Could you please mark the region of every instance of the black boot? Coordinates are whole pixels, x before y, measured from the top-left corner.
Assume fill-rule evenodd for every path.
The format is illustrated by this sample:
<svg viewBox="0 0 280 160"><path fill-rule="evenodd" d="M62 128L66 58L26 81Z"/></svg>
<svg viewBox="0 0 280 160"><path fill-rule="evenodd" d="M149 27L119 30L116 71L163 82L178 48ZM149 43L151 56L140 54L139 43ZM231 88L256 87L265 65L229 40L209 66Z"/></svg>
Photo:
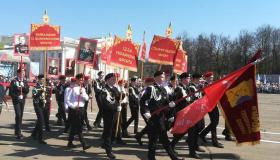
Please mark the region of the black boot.
<svg viewBox="0 0 280 160"><path fill-rule="evenodd" d="M135 136L135 138L139 145L143 145L142 140L141 142L141 137L142 137L140 133L137 133Z"/></svg>
<svg viewBox="0 0 280 160"><path fill-rule="evenodd" d="M212 142L213 146L214 146L218 148L224 148L222 144L218 142L216 132L212 132Z"/></svg>
<svg viewBox="0 0 280 160"><path fill-rule="evenodd" d="M68 142L67 147L70 148L75 148L75 146L72 142Z"/></svg>
<svg viewBox="0 0 280 160"><path fill-rule="evenodd" d="M109 157L111 159L115 159L116 157L112 152L107 150L106 153L108 158Z"/></svg>
<svg viewBox="0 0 280 160"><path fill-rule="evenodd" d="M189 154L189 155L191 158L200 159L202 158L196 153L194 152L192 153Z"/></svg>

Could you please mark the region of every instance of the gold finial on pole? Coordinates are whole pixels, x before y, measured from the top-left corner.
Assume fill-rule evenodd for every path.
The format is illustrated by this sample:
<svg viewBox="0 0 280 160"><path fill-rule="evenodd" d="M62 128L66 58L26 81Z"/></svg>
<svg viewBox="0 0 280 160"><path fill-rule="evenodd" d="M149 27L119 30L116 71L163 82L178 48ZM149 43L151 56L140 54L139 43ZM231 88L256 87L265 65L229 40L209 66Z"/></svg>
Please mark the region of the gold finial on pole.
<svg viewBox="0 0 280 160"><path fill-rule="evenodd" d="M47 14L47 10L44 11L43 20L44 25L45 24L49 24L49 16Z"/></svg>
<svg viewBox="0 0 280 160"><path fill-rule="evenodd" d="M171 38L173 32L172 29L171 23L170 21L168 28L166 30L166 37Z"/></svg>
<svg viewBox="0 0 280 160"><path fill-rule="evenodd" d="M129 23L128 28L126 32L126 39L128 40L132 40L132 28L130 24Z"/></svg>

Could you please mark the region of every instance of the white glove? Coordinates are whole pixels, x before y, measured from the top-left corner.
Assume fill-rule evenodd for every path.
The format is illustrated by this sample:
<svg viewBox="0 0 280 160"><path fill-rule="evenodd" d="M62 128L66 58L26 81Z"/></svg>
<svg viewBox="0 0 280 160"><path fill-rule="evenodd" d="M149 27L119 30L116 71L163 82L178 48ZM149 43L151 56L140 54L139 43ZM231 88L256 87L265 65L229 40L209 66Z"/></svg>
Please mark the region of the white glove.
<svg viewBox="0 0 280 160"><path fill-rule="evenodd" d="M122 109L122 107L120 106L119 107L118 105L117 110L119 113Z"/></svg>
<svg viewBox="0 0 280 160"><path fill-rule="evenodd" d="M23 95L21 95L20 94L19 99L23 99Z"/></svg>
<svg viewBox="0 0 280 160"><path fill-rule="evenodd" d="M43 89L44 93L46 90L46 88L44 86Z"/></svg>
<svg viewBox="0 0 280 160"><path fill-rule="evenodd" d="M46 100L43 100L44 105L46 102Z"/></svg>
<svg viewBox="0 0 280 160"><path fill-rule="evenodd" d="M196 96L194 97L199 97L199 93L198 92L194 94Z"/></svg>
<svg viewBox="0 0 280 160"><path fill-rule="evenodd" d="M24 83L22 82L20 82L20 86L24 87Z"/></svg>
<svg viewBox="0 0 280 160"><path fill-rule="evenodd" d="M148 112L147 111L144 115L145 118L147 119L151 118L151 114Z"/></svg>
<svg viewBox="0 0 280 160"><path fill-rule="evenodd" d="M52 101L52 98L50 98L50 101Z"/></svg>
<svg viewBox="0 0 280 160"><path fill-rule="evenodd" d="M171 108L174 108L176 105L174 101L171 101L169 104L170 109Z"/></svg>
<svg viewBox="0 0 280 160"><path fill-rule="evenodd" d="M168 119L168 122L172 122L170 123L174 122L174 117L172 117Z"/></svg>
<svg viewBox="0 0 280 160"><path fill-rule="evenodd" d="M189 102L191 101L191 98L189 97L188 96L185 100Z"/></svg>
<svg viewBox="0 0 280 160"><path fill-rule="evenodd" d="M20 84L17 80L16 85L18 87L20 87Z"/></svg>

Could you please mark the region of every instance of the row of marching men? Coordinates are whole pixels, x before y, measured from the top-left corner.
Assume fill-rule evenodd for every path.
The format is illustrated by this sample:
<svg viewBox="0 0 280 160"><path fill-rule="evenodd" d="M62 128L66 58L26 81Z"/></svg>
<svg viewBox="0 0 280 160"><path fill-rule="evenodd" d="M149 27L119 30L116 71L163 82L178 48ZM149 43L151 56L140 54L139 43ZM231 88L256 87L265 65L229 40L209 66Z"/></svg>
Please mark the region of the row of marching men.
<svg viewBox="0 0 280 160"><path fill-rule="evenodd" d="M187 133L180 135L174 135L172 141L170 142L166 132L171 128L177 113L186 106L202 96L199 90L205 85L213 80L213 74L209 73L204 77L209 77L202 86L200 81L201 75L184 73L179 76L179 84L176 83L177 78L171 77L170 82L166 84L164 72L156 71L153 78L147 78L143 90L139 84L136 77L132 77L129 87L124 85L123 81L119 81L119 85L116 85L118 76L114 73L110 73L105 76L101 70L98 74L98 78L94 81L93 86L95 92L95 96L99 111L94 122L94 127L101 128L101 120L103 117L103 130L102 137L103 141L102 148L104 148L108 157L114 160L115 156L112 152L112 141L115 131L117 136L116 141L123 144L122 137L129 137L127 130L128 126L134 121L134 131L137 142L141 145L142 143L141 139L144 134L148 134L149 144L148 159L155 159L155 152L158 139L160 140L171 159L178 159L175 147L178 141ZM77 74L76 78L72 78L70 84L66 82L64 75L60 77L60 83L54 88L51 83L47 83L47 87L44 87L44 75L38 75L38 82L32 91L34 108L37 116L37 122L31 136L33 139L37 139L39 143L46 144L42 136L44 123L46 131L50 131L48 120L49 118L52 93L56 93L56 98L58 105L58 123L64 122L65 127L64 132L70 131L68 141L68 147L75 147L73 143L74 136L78 135L84 151L90 147L84 140L82 132L84 122L89 130L92 129L88 121L87 114L87 108L89 103L91 87L87 77L83 77L83 74ZM212 142L214 146L221 148L223 147L217 140L216 128L219 121L219 112L217 107L209 114L211 123L204 129L204 119L188 130L188 137L187 141L189 148L189 153L192 158L200 158L196 151L203 152L204 150L198 146L197 141L199 137L206 142L205 136L211 131L212 135ZM12 97L16 115L16 119L15 134L17 139L22 139L21 126L22 116L26 94L30 91L26 81L17 78L11 82L10 93ZM143 118L147 125L138 133L139 106ZM121 114L119 129L115 129L117 116L118 111ZM176 104L175 101L191 93L197 93L192 96L185 99ZM153 113L166 105L170 106L168 110L164 110L156 114ZM131 117L127 122L127 106L129 105L131 112ZM23 78L24 70L18 71ZM68 118L66 118L66 111L68 111ZM127 93L126 88L129 88Z"/></svg>

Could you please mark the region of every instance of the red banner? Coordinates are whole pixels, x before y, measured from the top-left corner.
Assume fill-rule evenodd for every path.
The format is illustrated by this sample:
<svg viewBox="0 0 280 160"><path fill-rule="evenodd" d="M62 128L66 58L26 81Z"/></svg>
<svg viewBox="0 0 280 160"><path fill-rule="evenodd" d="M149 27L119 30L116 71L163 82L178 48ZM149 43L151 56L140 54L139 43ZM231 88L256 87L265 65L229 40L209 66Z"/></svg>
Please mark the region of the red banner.
<svg viewBox="0 0 280 160"><path fill-rule="evenodd" d="M187 56L185 51L181 49L180 48L176 54L175 59L173 64L174 68L174 72L178 74L180 74L184 72L187 72L187 57L189 56Z"/></svg>
<svg viewBox="0 0 280 160"><path fill-rule="evenodd" d="M221 79L206 87L204 90L205 96L200 99L194 102L176 114L176 118L172 132L174 134L181 134L187 132L189 128L196 124L199 120L203 118L206 113L212 111L219 101L221 100L223 108L227 106L224 111L225 111L225 115L232 129L236 130L235 135L238 143L249 142L257 143L260 139L259 126L259 122L257 102L255 86L255 76L254 74L255 68L254 64L249 64L245 66ZM227 96L224 100L222 99Z"/></svg>
<svg viewBox="0 0 280 160"><path fill-rule="evenodd" d="M141 50L140 60L144 62L145 62L146 50L146 43L145 41L142 45Z"/></svg>
<svg viewBox="0 0 280 160"><path fill-rule="evenodd" d="M29 35L23 34L15 34L14 37L14 55L17 56L29 56L30 51L29 46Z"/></svg>
<svg viewBox="0 0 280 160"><path fill-rule="evenodd" d="M61 49L60 40L60 26L52 26L44 24L31 24L30 46L30 50L59 50Z"/></svg>
<svg viewBox="0 0 280 160"><path fill-rule="evenodd" d="M231 129L232 133L235 135L237 143L245 143L249 142L253 145L259 143L260 137L260 129L259 114L258 107L256 90L255 73L255 67L251 67L243 73L230 87L225 93L221 99L220 103L224 112L224 116L228 125Z"/></svg>
<svg viewBox="0 0 280 160"><path fill-rule="evenodd" d="M149 62L151 62L160 64L165 65L173 65L173 62L177 51L181 41L172 39L165 37L163 37L155 35L152 42L150 49L149 56Z"/></svg>
<svg viewBox="0 0 280 160"><path fill-rule="evenodd" d="M110 56L111 56L110 61L110 65L116 66L122 68L127 69L131 71L137 72L138 53L139 51L140 45L136 44L129 40L125 40L117 36L115 36L114 43L112 48L112 52Z"/></svg>

